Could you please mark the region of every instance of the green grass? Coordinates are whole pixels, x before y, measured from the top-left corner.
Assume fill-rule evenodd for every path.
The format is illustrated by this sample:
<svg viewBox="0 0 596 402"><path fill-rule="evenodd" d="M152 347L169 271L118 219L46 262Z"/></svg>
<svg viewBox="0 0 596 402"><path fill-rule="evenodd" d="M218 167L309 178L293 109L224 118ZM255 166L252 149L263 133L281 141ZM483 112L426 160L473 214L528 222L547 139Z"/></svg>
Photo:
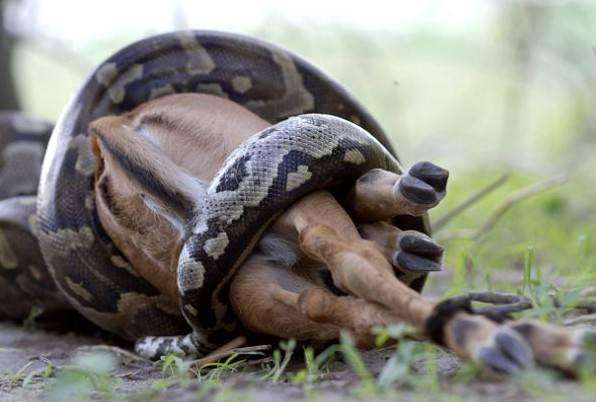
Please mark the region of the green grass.
<svg viewBox="0 0 596 402"><path fill-rule="evenodd" d="M513 207L495 226L491 231L477 241L462 239L446 240L446 266L453 271L449 294L465 290L487 288L487 283L500 290L511 290L527 288L531 279L570 289L596 283L596 225L596 197L592 189L575 180L570 180L567 184L540 194ZM478 227L509 193L539 179L514 175L509 183L457 218L443 231ZM457 200L465 197L465 189L457 187L463 182L472 190L482 187L477 175L460 178L451 186L449 196L433 215L440 216L442 212L450 209ZM485 174L483 181L487 184L489 175ZM530 269L535 277L530 278ZM441 237L442 231L436 236Z"/></svg>
<svg viewBox="0 0 596 402"><path fill-rule="evenodd" d="M431 276L425 292L438 298L473 290L492 290L516 292L530 296L536 307L525 314L559 323L577 301L578 291L596 283L596 172L594 129L594 62L591 50L596 26L594 7L574 5L547 8L543 35L528 47L536 56L524 65L517 51L530 23L525 14L517 25L504 14L496 17L492 26L474 28L471 32L447 34L429 29L402 35L385 32L362 32L346 27L283 26L273 22L255 34L291 49L319 65L351 89L389 132L405 165L428 158L451 170L447 198L430 215L438 219L469 195L508 171L512 177L501 187L457 217L435 236L446 246L445 273ZM254 386L288 383L301 388L309 400L317 400L319 388L342 360L360 380L346 388L354 400L398 400L404 391L418 400L466 400L467 388L482 378L480 368L466 362L453 377L443 378L437 365L437 347L405 341L403 325L375 329L379 347L390 340L401 340L380 372L373 373L345 334L338 344L319 352L291 341L280 344L270 362L256 368L235 356L197 370L195 379L186 376L187 364L176 355L165 356L160 363L162 375L149 389L122 395L113 390L121 381L112 375L115 367L105 356L84 356L72 368L52 369L43 377L53 400L73 395L80 400L154 400L171 387L201 384L196 396L222 401L242 401L242 391L226 387L226 380L247 374ZM55 120L91 66L133 38L116 36L110 41L86 44L80 63L66 63L28 43L21 46L16 62L18 84L27 111ZM562 173L569 177L566 184L514 205L488 233L476 240L451 238L453 232L479 228L508 195L524 187ZM560 376L550 370L531 370L511 381L525 395L538 400L567 400L569 395L560 386ZM573 394L595 395L596 377L593 373L582 373ZM0 382L12 385L26 383L23 372L5 373Z"/></svg>

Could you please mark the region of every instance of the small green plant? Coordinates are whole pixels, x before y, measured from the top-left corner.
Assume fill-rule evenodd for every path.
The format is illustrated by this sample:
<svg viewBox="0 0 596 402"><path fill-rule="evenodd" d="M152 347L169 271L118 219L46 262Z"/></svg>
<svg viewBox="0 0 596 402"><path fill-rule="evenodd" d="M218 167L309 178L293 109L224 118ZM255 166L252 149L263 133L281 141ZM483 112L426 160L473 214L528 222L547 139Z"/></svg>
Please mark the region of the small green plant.
<svg viewBox="0 0 596 402"><path fill-rule="evenodd" d="M161 371L164 378L169 378L174 377L182 373L186 373L190 367L189 363L184 361L182 354L175 353L171 353L160 357L160 360L156 363L161 367Z"/></svg>
<svg viewBox="0 0 596 402"><path fill-rule="evenodd" d="M419 357L419 349L417 344L411 341L403 341L399 343L391 357L386 363L379 376L377 382L382 387L387 387L392 385L398 381L402 383L408 382L409 378L412 373L412 365L415 357Z"/></svg>
<svg viewBox="0 0 596 402"><path fill-rule="evenodd" d="M537 370L530 370L522 372L513 379L526 393L535 398L540 398L541 400L548 399L544 396L548 396L550 400L560 400L560 393L553 385L559 377L557 374L548 370L535 369Z"/></svg>
<svg viewBox="0 0 596 402"><path fill-rule="evenodd" d="M471 255L465 250L460 254L456 264L455 263L454 269L453 276L450 287L446 293L445 297L453 296L461 293L468 285L468 277L467 272L472 268L470 268L473 264L473 260Z"/></svg>
<svg viewBox="0 0 596 402"><path fill-rule="evenodd" d="M359 351L357 350L349 333L342 331L340 335L340 348L345 360L360 379L362 390L368 393L375 393L377 390L373 375L369 370L364 361Z"/></svg>
<svg viewBox="0 0 596 402"><path fill-rule="evenodd" d="M30 310L28 315L26 319L24 320L23 325L26 329L33 330L37 328L37 319L42 315L44 311L41 307L37 306L33 306Z"/></svg>
<svg viewBox="0 0 596 402"><path fill-rule="evenodd" d="M33 362L29 362L26 364L16 372L4 372L0 374L0 390L8 391L23 384L27 376L27 371L33 364Z"/></svg>
<svg viewBox="0 0 596 402"><path fill-rule="evenodd" d="M297 372L291 376L291 381L296 384L300 384L301 383L307 386L314 384L318 380L330 371L330 365L333 363L335 355L341 351L341 346L336 344L335 344L328 347L316 356L313 348L309 347L304 348L304 356L305 368Z"/></svg>
<svg viewBox="0 0 596 402"><path fill-rule="evenodd" d="M291 339L286 341L282 341L279 343L280 349L284 351L284 355L282 359L281 350L277 349L272 354L273 363L273 367L263 377L263 379L272 381L273 382L278 382L282 376L293 355L296 345L296 341L293 339Z"/></svg>
<svg viewBox="0 0 596 402"><path fill-rule="evenodd" d="M111 401L122 400L114 394L114 389L117 384L115 379L111 374L115 367L116 362L113 356L107 353L85 353L75 357L73 365L62 368L58 374L56 380L51 386L48 393L48 401L54 402L73 401L84 401L96 399L104 401Z"/></svg>
<svg viewBox="0 0 596 402"><path fill-rule="evenodd" d="M423 354L425 371L423 376L421 373L418 377L419 380L416 385L417 389L424 391L424 393L432 393L434 396L440 392L439 371L439 367L437 359L437 355L440 350L437 346L430 344L422 345L424 350Z"/></svg>
<svg viewBox="0 0 596 402"><path fill-rule="evenodd" d="M377 380L378 385L385 390L397 383L404 385L413 386L419 383L421 378L434 385L436 382L436 365L431 365L435 363L434 356L431 356L431 345L426 345L406 339L416 331L411 326L404 324L393 325L374 327L373 332L376 336L376 344L378 348L383 345L390 339L397 343L393 353L383 368ZM426 357L427 374L425 376L413 369L414 363Z"/></svg>
<svg viewBox="0 0 596 402"><path fill-rule="evenodd" d="M158 391L166 389L174 385L179 384L183 385L189 383L191 380L189 373L191 370L191 362L187 360L184 360L183 355L178 353L172 353L159 357L161 358L155 364L160 367L161 373L163 378L153 382L151 386L151 390Z"/></svg>
<svg viewBox="0 0 596 402"><path fill-rule="evenodd" d="M315 366L315 354L313 348L309 347L305 347L303 351L305 367L290 376L291 383L300 384L312 384L318 377L318 367Z"/></svg>
<svg viewBox="0 0 596 402"><path fill-rule="evenodd" d="M236 360L239 355L234 353L223 361L206 364L199 368L195 373L196 377L202 382L220 383L225 374L237 372L241 366L242 366L247 362L244 360Z"/></svg>
<svg viewBox="0 0 596 402"><path fill-rule="evenodd" d="M402 339L406 336L413 333L414 329L410 326L404 323L397 324L393 324L382 326L376 326L372 329L372 333L376 336L375 341L375 347L381 347L385 345L387 341L391 339L395 341L398 341Z"/></svg>
<svg viewBox="0 0 596 402"><path fill-rule="evenodd" d="M36 378L40 377L43 379L47 379L53 377L55 373L55 369L53 365L50 361L46 361L45 367L41 371L37 370L32 371L23 379L22 384L23 387L26 387L33 383Z"/></svg>

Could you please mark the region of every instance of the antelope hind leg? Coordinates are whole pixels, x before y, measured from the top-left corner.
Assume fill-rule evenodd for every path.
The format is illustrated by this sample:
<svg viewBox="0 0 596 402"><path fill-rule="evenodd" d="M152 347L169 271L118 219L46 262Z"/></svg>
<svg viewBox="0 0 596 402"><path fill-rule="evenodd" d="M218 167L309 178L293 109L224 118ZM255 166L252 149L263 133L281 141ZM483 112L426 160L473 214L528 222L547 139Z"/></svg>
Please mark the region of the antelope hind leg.
<svg viewBox="0 0 596 402"><path fill-rule="evenodd" d="M361 238L354 224L346 212L329 193L321 191L312 194L295 203L273 226L273 230L289 235L293 234L303 252L311 258L326 265L330 271L335 285L350 295L387 310L392 321L408 323L417 329L421 334L425 334L427 321L433 315L436 305L395 278L393 268L376 243ZM532 363L532 354L523 338L510 328L496 324L485 317L474 316L461 312L449 318L441 328L444 345L464 357L477 361L497 371L512 373ZM341 323L341 317L334 317L333 322ZM304 301L302 309L309 306ZM330 318L322 313L326 320Z"/></svg>
<svg viewBox="0 0 596 402"><path fill-rule="evenodd" d="M349 296L336 296L326 289L318 273L320 269L311 265L300 266L279 257L279 248L277 255L270 253L254 252L242 266L232 280L230 286L230 302L238 318L245 328L253 332L282 338L313 342L326 342L338 339L341 329L348 329L353 335L357 346L363 348L374 347L374 338L369 331L373 326L397 321L386 309L362 299ZM191 335L166 337L146 337L136 343L135 349L138 354L151 359L155 359L162 355L175 352L190 356L199 356L205 353L198 348Z"/></svg>
<svg viewBox="0 0 596 402"><path fill-rule="evenodd" d="M375 325L400 322L410 323L423 335L426 323L434 311L435 304L406 286L395 277L392 267L374 242L362 239L347 214L328 192L316 192L298 201L274 223L270 231L286 239L289 244L299 244L303 252L314 260L327 266L337 286L347 292L349 296L339 297L331 294L320 281L306 275L307 280L288 273L293 261L283 269L269 263L257 254L253 254L239 270L231 285L231 302L241 320L247 328L281 337L320 341L337 339L340 328L347 328L355 335L357 346L371 348L373 339L368 330ZM443 326L445 345L463 357L472 359L499 371L512 372L531 363L531 355L526 344L516 332L482 317L458 313ZM139 354L151 358L174 351L197 355L202 354L192 336L177 337L146 338L136 343L136 349Z"/></svg>
<svg viewBox="0 0 596 402"><path fill-rule="evenodd" d="M230 300L235 312L245 327L252 331L282 338L293 338L301 341L324 342L331 341L338 338L341 329L346 329L353 334L357 346L363 348L374 347L374 338L369 330L375 325L386 324L396 321L388 310L359 298L335 295L325 288L317 274L318 268L303 266L288 267L276 261L272 261L264 255L258 253L252 255L242 267L232 281L230 289Z"/></svg>
<svg viewBox="0 0 596 402"><path fill-rule="evenodd" d="M507 322L506 326L513 330L524 338L539 364L559 369L572 374L577 371L590 356L587 351L587 344L596 342L596 332L585 328L567 328L534 320L523 319ZM361 225L359 229L363 237L374 242L396 269L402 271L429 270L439 265L442 249L427 236L416 231L403 231L384 222ZM517 343L510 341L508 331L502 328L504 334L492 340L488 337L484 341L477 335L466 335L466 328L477 327L477 319L468 319L463 316L455 318L451 325L447 327L447 337L453 349L459 348L460 343L469 343L463 348L476 348L476 355L490 356L495 354L489 349L497 347L504 350ZM514 368L509 362L494 358L498 371L510 371ZM522 356L521 361L529 361L529 349L512 349L512 356ZM491 327L486 323L479 326ZM472 338L471 343L465 338Z"/></svg>

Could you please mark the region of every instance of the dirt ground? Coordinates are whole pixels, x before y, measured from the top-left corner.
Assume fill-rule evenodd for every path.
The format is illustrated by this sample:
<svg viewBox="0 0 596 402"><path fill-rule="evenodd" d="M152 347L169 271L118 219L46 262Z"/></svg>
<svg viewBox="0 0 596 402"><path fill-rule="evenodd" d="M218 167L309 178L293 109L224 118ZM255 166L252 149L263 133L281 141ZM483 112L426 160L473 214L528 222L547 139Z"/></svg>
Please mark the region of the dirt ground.
<svg viewBox="0 0 596 402"><path fill-rule="evenodd" d="M217 387L211 387L208 382L190 381L186 384L177 384L155 387L165 376L155 363L133 359L127 355L115 353L115 365L108 376L112 379L105 385L110 400L203 401L281 401L288 402L306 399L320 401L371 400L371 395L364 397L357 392L358 377L342 362L335 363L332 369L306 393L303 386L285 382L265 382L255 380L255 373L244 371L238 374L226 374ZM101 352L106 340L95 336L26 329L15 324L0 323L0 401L77 400L81 397L62 397L55 392L56 384L59 371L72 365L76 355L90 351ZM553 382L548 379L536 379L533 385L529 387L516 379L500 380L477 378L464 382L450 380L461 364L454 356L442 352L437 360L440 377L440 392L428 396L428 400L506 401L565 400L572 395L574 402L587 401L596 401L596 396L583 386L571 380L559 379ZM372 374L378 374L389 357L390 351L371 351L362 355ZM396 400L395 396L404 401L421 399L421 392L402 387L389 396L378 396L379 400ZM96 395L98 400L106 400L105 394L101 397Z"/></svg>

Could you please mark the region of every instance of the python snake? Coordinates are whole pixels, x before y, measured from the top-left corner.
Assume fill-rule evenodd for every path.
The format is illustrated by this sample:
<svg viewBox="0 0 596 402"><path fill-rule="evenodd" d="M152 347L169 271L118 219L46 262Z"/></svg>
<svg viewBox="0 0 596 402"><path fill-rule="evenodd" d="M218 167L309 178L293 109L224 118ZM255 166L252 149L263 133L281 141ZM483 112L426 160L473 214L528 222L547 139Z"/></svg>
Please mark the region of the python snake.
<svg viewBox="0 0 596 402"><path fill-rule="evenodd" d="M34 303L48 310L71 307L96 324L126 339L137 340L137 351L148 356L180 349L200 355L214 349L240 329L228 304L225 284L250 253L269 223L298 198L317 189L326 188L339 192L372 167L401 172L398 160L382 128L342 86L301 58L285 50L250 37L211 31L181 31L148 38L130 45L106 60L91 74L63 112L52 133L43 160L35 210L35 185L19 192L19 185L38 178L39 166L31 157L29 167L20 170L30 176L19 180L10 159L17 143L35 142L42 154L50 127L45 125L32 135L20 119L2 118L2 156L0 218L0 291L3 295L0 314L10 318L22 317ZM274 125L252 137L232 153L206 190L202 204L194 209L178 264L177 278L182 311L171 311L161 294L132 268L101 227L95 207L94 186L95 160L90 147L88 124L101 116L122 114L149 100L169 94L190 92L204 93L227 98L243 106ZM404 228L430 232L426 218L398 217L395 223ZM425 274L401 278L410 286L421 291Z"/></svg>

